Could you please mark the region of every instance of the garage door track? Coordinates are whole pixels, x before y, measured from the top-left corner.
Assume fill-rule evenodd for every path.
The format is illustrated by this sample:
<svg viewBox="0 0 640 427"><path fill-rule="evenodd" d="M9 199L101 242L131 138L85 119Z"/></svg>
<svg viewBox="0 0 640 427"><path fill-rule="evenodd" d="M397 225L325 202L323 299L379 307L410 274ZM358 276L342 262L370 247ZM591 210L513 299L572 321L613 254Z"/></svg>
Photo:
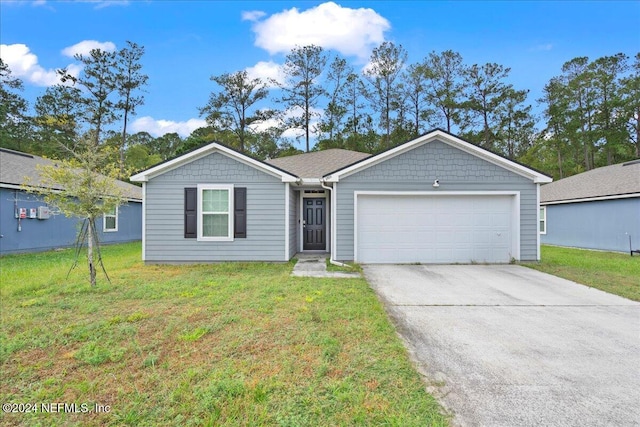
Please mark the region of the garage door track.
<svg viewBox="0 0 640 427"><path fill-rule="evenodd" d="M640 426L640 304L629 300L517 265L365 265L364 274L383 302L433 392L453 415L453 425L472 426Z"/></svg>

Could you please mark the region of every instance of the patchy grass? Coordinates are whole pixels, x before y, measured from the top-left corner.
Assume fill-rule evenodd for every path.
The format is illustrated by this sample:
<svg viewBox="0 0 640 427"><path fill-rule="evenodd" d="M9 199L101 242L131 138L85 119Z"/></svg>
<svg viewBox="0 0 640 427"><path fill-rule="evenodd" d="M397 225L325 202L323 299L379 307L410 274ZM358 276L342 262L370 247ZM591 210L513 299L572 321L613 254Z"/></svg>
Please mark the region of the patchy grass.
<svg viewBox="0 0 640 427"><path fill-rule="evenodd" d="M523 263L522 265L570 280L636 301L640 301L640 256L632 257L628 254L577 249L542 245L541 251L541 263Z"/></svg>
<svg viewBox="0 0 640 427"><path fill-rule="evenodd" d="M345 263L350 267L344 267L336 265L330 263L329 258L326 258L326 261L327 271L340 272L356 272L362 274L363 272L362 268L359 264L353 263Z"/></svg>
<svg viewBox="0 0 640 427"><path fill-rule="evenodd" d="M206 265L146 266L141 263L139 243L104 247L105 264L113 282L110 286L102 277L94 290L87 284L83 265L65 277L73 256L70 251L3 257L0 261L0 368L0 401L26 404L56 402L109 406L110 412L2 414L2 425L181 425L273 425L290 426L329 425L446 426L447 420L412 366L381 305L363 279L322 279L289 277L292 264L232 263Z"/></svg>

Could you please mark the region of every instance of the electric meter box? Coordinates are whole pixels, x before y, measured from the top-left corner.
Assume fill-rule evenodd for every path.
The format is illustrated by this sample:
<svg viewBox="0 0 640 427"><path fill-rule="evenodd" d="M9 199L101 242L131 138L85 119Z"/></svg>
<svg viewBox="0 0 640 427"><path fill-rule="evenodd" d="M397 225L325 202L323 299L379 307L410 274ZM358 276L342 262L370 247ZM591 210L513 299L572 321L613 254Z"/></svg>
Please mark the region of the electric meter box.
<svg viewBox="0 0 640 427"><path fill-rule="evenodd" d="M39 206L37 209L37 218L42 220L51 218L50 217L50 211L48 206Z"/></svg>

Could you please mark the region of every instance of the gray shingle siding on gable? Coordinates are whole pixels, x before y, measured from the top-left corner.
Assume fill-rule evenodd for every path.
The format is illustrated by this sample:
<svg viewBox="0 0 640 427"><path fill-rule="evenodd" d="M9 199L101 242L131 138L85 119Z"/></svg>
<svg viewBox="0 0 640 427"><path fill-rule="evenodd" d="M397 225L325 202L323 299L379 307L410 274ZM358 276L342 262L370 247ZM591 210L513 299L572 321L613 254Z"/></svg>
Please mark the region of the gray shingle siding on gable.
<svg viewBox="0 0 640 427"><path fill-rule="evenodd" d="M640 197L633 198L573 203L546 205L547 220L546 227L546 234L541 235L541 242L545 244L612 251L629 252L629 234L632 239L633 249L640 249Z"/></svg>
<svg viewBox="0 0 640 427"><path fill-rule="evenodd" d="M538 229L537 218L536 185L530 180L484 160L438 141L434 141L423 145L342 179L337 184L336 234L337 238L335 259L345 261L354 259L354 191L520 191L520 260L537 260L537 237ZM431 186L435 178L440 179L441 187L436 190Z"/></svg>
<svg viewBox="0 0 640 427"><path fill-rule="evenodd" d="M213 153L148 180L146 184L146 200L145 261L150 262L195 262L230 261L283 261L285 257L285 186L280 179L219 153ZM230 184L247 188L247 238L235 239L230 242L200 241L184 238L184 187L197 187L198 184Z"/></svg>

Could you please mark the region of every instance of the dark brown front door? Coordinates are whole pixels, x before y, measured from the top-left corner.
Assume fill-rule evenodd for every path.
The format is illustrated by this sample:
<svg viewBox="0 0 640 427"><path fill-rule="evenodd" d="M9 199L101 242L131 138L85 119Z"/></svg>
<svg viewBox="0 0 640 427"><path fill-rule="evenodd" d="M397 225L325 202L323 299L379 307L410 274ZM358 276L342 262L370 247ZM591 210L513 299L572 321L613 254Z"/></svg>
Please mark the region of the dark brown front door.
<svg viewBox="0 0 640 427"><path fill-rule="evenodd" d="M303 199L304 207L304 213L303 217L304 221L303 226L303 237L304 235L303 246L304 250L326 250L325 198L306 198Z"/></svg>

